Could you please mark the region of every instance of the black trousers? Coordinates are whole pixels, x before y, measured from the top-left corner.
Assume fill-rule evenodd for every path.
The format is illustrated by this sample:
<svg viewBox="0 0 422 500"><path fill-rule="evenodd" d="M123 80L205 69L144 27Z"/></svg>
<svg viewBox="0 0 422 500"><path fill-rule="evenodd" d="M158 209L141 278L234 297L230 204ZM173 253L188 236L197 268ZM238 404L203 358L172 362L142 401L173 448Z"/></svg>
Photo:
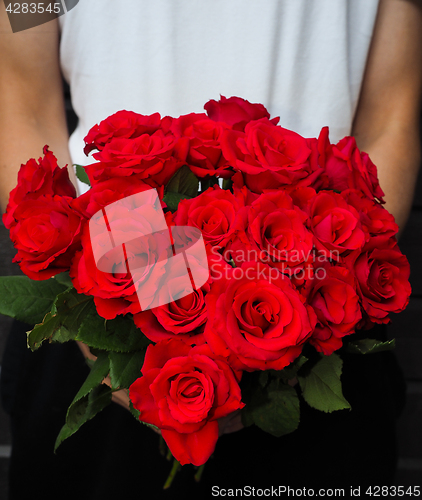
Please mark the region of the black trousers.
<svg viewBox="0 0 422 500"><path fill-rule="evenodd" d="M263 488L286 486L299 488L342 487L349 491L350 487L393 484L396 464L395 422L404 402L404 381L393 352L386 352L369 355L345 355L342 379L344 394L353 409L327 414L314 410L301 400L301 423L296 433L280 438L275 438L253 427L220 438L214 453L206 465L199 484L192 479L196 469L192 466L183 466L169 491L161 489L172 466L159 452L159 437L151 430L138 422L124 409L113 403L62 444L57 453L53 453L54 442L64 422L67 408L86 377L89 369L75 343L43 345L35 354L26 349L26 325L15 322L9 337L2 366L1 388L3 405L11 418L13 442L9 482L10 500L23 500L28 498L59 499L119 499L127 497L147 500L165 498L201 499L212 498L212 488Z"/></svg>

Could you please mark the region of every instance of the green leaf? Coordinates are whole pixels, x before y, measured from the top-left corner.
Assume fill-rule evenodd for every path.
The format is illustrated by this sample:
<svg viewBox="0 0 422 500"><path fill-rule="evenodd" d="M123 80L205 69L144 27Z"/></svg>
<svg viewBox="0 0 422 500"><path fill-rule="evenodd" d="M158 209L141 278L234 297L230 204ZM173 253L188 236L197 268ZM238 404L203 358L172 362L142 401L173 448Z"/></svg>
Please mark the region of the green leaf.
<svg viewBox="0 0 422 500"><path fill-rule="evenodd" d="M178 208L179 202L184 199L191 199L191 197L184 194L177 193L171 192L167 192L163 197L163 201L172 212L176 211Z"/></svg>
<svg viewBox="0 0 422 500"><path fill-rule="evenodd" d="M129 404L129 408L131 413L136 420L142 424L154 430L154 431L159 433L160 431L160 429L152 424L147 423L140 420L139 421L140 411L135 408L134 407L132 401L130 400Z"/></svg>
<svg viewBox="0 0 422 500"><path fill-rule="evenodd" d="M281 370L271 370L270 372L274 378L280 378L287 383L297 377L298 371L308 360L303 354L294 361L288 366Z"/></svg>
<svg viewBox="0 0 422 500"><path fill-rule="evenodd" d="M0 313L17 319L23 322L33 325L42 321L44 317L50 310L57 296L67 288L53 279L49 279L41 281L32 280L26 276L2 276L0 279Z"/></svg>
<svg viewBox="0 0 422 500"><path fill-rule="evenodd" d="M278 379L273 379L264 391L261 387L253 391L252 398L248 401L245 400L246 405L242 412L242 420L245 425L249 425L254 423L263 430L277 437L291 433L298 428L300 416L300 408L299 399L295 390L288 385L283 383Z"/></svg>
<svg viewBox="0 0 422 500"><path fill-rule="evenodd" d="M233 181L230 179L224 179L223 182L223 189L227 190L231 190L233 185Z"/></svg>
<svg viewBox="0 0 422 500"><path fill-rule="evenodd" d="M209 176L206 178L201 179L201 191L203 192L207 190L209 188L215 185L219 185L219 180L217 177Z"/></svg>
<svg viewBox="0 0 422 500"><path fill-rule="evenodd" d="M310 406L318 410L329 413L333 411L344 409L351 409L350 405L344 397L342 391L341 381L342 365L343 363L339 355L333 354L329 356L322 356L314 363L306 363L299 372L298 378L304 399Z"/></svg>
<svg viewBox="0 0 422 500"><path fill-rule="evenodd" d="M69 288L73 288L73 284L69 275L69 272L64 272L54 276L54 278L55 280L62 285L69 289Z"/></svg>
<svg viewBox="0 0 422 500"><path fill-rule="evenodd" d="M76 175L79 180L83 183L89 185L87 186L91 186L88 176L83 166L81 165L76 164L74 165L76 168Z"/></svg>
<svg viewBox="0 0 422 500"><path fill-rule="evenodd" d="M131 413L134 417L135 419L139 421L140 411L135 408L134 407L132 401L130 400L129 404L129 408Z"/></svg>
<svg viewBox="0 0 422 500"><path fill-rule="evenodd" d="M146 348L150 343L141 330L136 327L131 316L127 315L123 316L121 315L112 320L106 320L98 315L97 310L91 310L84 319L79 329L76 339L85 343L90 347L110 351L125 352L137 351Z"/></svg>
<svg viewBox="0 0 422 500"><path fill-rule="evenodd" d="M76 338L78 330L84 317L95 308L92 297L88 297L83 294L79 294L73 288L58 295L56 300L53 305L51 310L45 317L42 323L36 325L33 330L28 333L28 346L33 350L38 349L44 340L48 340L51 342L58 342L63 343Z"/></svg>
<svg viewBox="0 0 422 500"><path fill-rule="evenodd" d="M112 392L110 388L104 384L92 390L89 394L78 401L69 409L65 424L62 428L55 442L54 450L55 452L62 442L71 436L85 423L94 417L98 413L111 403L111 396Z"/></svg>
<svg viewBox="0 0 422 500"><path fill-rule="evenodd" d="M111 402L112 389L102 383L109 371L109 361L107 353L101 353L95 362L87 378L75 397L68 409L66 417L66 423L62 428L56 441L54 450L66 439L72 435L85 423L96 415L100 411Z"/></svg>
<svg viewBox="0 0 422 500"><path fill-rule="evenodd" d="M384 342L379 340L373 339L364 339L350 342L349 342L347 346L347 351L351 353L364 354L369 354L392 350L395 348L395 339L390 340Z"/></svg>
<svg viewBox="0 0 422 500"><path fill-rule="evenodd" d="M113 389L124 388L128 389L131 384L142 375L140 372L144 361L145 351L138 351L127 353L109 352L110 370L110 375L112 387Z"/></svg>
<svg viewBox="0 0 422 500"><path fill-rule="evenodd" d="M187 165L184 165L174 174L166 186L165 192L182 194L186 195L191 198L197 196L199 187L199 181L197 177L193 173Z"/></svg>
<svg viewBox="0 0 422 500"><path fill-rule="evenodd" d="M79 390L74 399L71 405L86 396L96 387L101 384L104 379L109 373L109 362L108 353L103 352L99 354L92 367L87 378Z"/></svg>
<svg viewBox="0 0 422 500"><path fill-rule="evenodd" d="M166 186L163 200L172 212L176 211L181 200L186 199L190 199L198 195L199 183L198 179L189 168L186 164L175 173Z"/></svg>

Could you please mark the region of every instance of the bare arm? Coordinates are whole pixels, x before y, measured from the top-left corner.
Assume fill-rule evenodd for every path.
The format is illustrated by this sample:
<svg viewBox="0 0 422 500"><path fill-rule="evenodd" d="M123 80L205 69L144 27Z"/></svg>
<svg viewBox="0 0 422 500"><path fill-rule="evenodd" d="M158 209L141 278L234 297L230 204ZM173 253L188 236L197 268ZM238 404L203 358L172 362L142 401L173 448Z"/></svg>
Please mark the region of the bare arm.
<svg viewBox="0 0 422 500"><path fill-rule="evenodd" d="M394 216L402 231L411 209L415 185L421 158L419 128L422 80L422 4L421 0L381 0L378 15L361 94L352 132L360 148L368 153L378 168L380 183L385 193L386 207Z"/></svg>
<svg viewBox="0 0 422 500"><path fill-rule="evenodd" d="M13 34L5 10L4 2L0 2L0 167L0 204L3 212L7 204L9 193L17 183L17 173L21 164L32 158L38 159L42 154L42 147L47 144L57 157L60 167L71 163L68 147L68 140L59 57L59 31L57 19L37 27Z"/></svg>

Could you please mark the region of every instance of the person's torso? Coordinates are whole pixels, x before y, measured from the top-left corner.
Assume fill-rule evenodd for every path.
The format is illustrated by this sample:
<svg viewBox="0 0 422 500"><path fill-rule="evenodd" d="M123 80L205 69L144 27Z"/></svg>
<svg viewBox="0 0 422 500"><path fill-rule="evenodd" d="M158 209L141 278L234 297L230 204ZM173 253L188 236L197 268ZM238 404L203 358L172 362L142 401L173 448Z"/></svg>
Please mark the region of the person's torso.
<svg viewBox="0 0 422 500"><path fill-rule="evenodd" d="M280 125L308 137L317 136L322 126L329 125L331 140L337 140L350 133L362 81L379 0L153 0L80 0L77 6L60 18L61 32L61 61L63 72L71 87L72 102L80 123L70 142L72 159L77 163L88 163L83 154L83 137L94 124L120 109L126 109L145 114L158 112L163 116L203 111L203 105L210 99L233 95L264 104L273 116L281 116Z"/></svg>

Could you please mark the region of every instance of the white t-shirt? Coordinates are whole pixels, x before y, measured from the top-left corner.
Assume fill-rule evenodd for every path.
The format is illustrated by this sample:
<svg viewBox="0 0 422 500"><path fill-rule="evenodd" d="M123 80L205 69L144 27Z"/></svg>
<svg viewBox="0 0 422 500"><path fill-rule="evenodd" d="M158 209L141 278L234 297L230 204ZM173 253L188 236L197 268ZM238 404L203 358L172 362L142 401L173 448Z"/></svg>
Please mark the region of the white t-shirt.
<svg viewBox="0 0 422 500"><path fill-rule="evenodd" d="M85 164L91 162L83 154L83 139L90 127L121 108L145 114L159 112L163 116L203 111L203 105L210 99L219 99L220 94L228 97L233 95L264 104L272 115L281 117L280 124L307 137L317 136L324 125L330 126L330 138L335 141L350 133L359 95L377 11L378 0L80 0L77 6L60 18L61 32L61 63L63 72L71 87L72 102L80 123L70 140L70 152L74 163Z"/></svg>

